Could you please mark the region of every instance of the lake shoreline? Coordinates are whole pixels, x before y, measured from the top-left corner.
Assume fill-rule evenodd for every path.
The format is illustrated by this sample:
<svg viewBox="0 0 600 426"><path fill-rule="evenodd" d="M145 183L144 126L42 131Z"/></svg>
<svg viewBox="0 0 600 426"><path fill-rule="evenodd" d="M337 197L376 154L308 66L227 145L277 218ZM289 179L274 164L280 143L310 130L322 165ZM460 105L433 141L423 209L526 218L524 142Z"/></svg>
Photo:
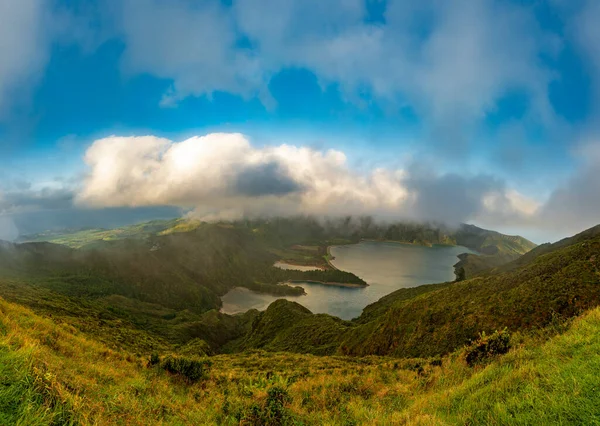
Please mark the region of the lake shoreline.
<svg viewBox="0 0 600 426"><path fill-rule="evenodd" d="M330 249L334 247L338 247L340 245L330 245L332 246L327 246L326 252L327 250L327 254L325 257L326 262L329 267L335 270L339 270L332 262L335 258L336 257L332 255Z"/></svg>
<svg viewBox="0 0 600 426"><path fill-rule="evenodd" d="M299 303L315 313L326 313L347 320L360 316L365 307L372 304L399 289L417 287L421 285L451 281L455 278L452 267L458 260L457 256L469 250L462 247L422 247L412 244L390 244L383 242L369 242L346 244L342 241L330 241L329 252L335 259L329 259L340 270L352 273L366 281L370 286L347 285L349 281L343 275L315 273L310 279L302 274L279 275L278 283L303 287L307 294L300 296L276 296L261 294L245 289L232 290L222 297L224 312L244 312L250 309L264 310L277 299L285 299ZM322 246L321 258L325 263L326 247ZM325 281L326 283L311 283L307 281ZM304 263L301 258L298 263Z"/></svg>
<svg viewBox="0 0 600 426"><path fill-rule="evenodd" d="M326 267L321 265L317 265L305 263L301 263L294 261L280 260L275 262L273 266L281 269L286 270L286 268L281 267L281 265L293 266L297 267L308 268L312 269L296 269L294 270L308 271L317 270L322 271L326 270ZM289 270L293 268L288 268Z"/></svg>
<svg viewBox="0 0 600 426"><path fill-rule="evenodd" d="M328 286L344 287L349 288L365 288L369 286L369 284L365 283L366 284L349 283L327 282L311 280L289 280L282 283L283 284L300 284L305 283L312 284L316 284Z"/></svg>

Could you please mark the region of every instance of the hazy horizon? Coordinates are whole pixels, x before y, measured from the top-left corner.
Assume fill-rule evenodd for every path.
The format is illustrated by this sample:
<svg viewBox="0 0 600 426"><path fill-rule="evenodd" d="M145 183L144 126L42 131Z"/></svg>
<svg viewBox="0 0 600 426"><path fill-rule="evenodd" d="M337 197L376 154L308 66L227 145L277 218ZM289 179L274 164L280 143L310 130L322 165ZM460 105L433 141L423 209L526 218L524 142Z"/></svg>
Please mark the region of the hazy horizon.
<svg viewBox="0 0 600 426"><path fill-rule="evenodd" d="M389 221L437 221L452 224L464 222L510 234L518 234L539 243L561 239L598 224L600 207L600 128L597 123L600 97L600 4L589 0L570 2L430 0L418 4L400 0L335 0L331 1L211 0L192 2L184 0L65 1L67 0L0 2L0 95L0 240L47 229L83 226L113 227L159 218L183 215L209 221L261 216L326 215L371 215Z"/></svg>

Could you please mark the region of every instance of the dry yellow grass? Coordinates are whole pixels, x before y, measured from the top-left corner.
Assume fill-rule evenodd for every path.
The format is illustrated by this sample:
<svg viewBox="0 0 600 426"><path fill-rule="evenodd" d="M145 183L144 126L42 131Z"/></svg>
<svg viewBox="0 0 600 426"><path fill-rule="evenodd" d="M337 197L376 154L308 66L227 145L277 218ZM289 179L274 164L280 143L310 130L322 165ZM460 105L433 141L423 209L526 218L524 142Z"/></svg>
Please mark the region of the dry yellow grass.
<svg viewBox="0 0 600 426"><path fill-rule="evenodd" d="M68 325L55 324L51 319L42 318L23 308L0 299L0 355L5 373L14 366L14 375L3 380L22 381L21 391L27 393L30 406L16 408L12 416L23 424L51 424L58 419L64 424L103 425L164 425L257 424L251 412L268 408L270 389L282 389L288 395L281 420L284 424L351 425L534 424L538 421L567 424L592 424L600 420L600 392L595 392L596 379L600 374L600 310L593 310L574 322L569 330L548 340L528 338L518 348L484 366L473 369L467 366L459 351L439 362L372 357L362 358L324 357L278 353L256 352L212 357L213 366L208 379L191 384L158 368L148 368L145 360L112 350L84 336ZM1 401L11 396L0 393L0 407L11 407L11 401Z"/></svg>

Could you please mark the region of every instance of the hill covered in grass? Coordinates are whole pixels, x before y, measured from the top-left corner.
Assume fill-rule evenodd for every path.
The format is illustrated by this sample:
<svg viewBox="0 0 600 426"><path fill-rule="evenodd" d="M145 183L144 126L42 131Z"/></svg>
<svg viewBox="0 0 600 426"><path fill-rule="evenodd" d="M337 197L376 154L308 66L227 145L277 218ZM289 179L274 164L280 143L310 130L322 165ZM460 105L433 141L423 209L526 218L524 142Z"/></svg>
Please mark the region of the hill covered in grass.
<svg viewBox="0 0 600 426"><path fill-rule="evenodd" d="M335 322L318 315L300 313L292 302L282 302L271 306L254 320L252 334L262 335L263 318L265 324L279 323L278 318L295 314L296 319L278 333L266 333L272 337L267 343L263 338L257 346L250 337L240 348L261 348L305 352L307 347L322 349L321 337L327 342L324 351L330 354L361 355L381 355L407 357L432 356L448 353L474 339L480 331L491 332L507 327L510 331L541 328L558 318L569 318L600 305L600 234L585 232L581 237L541 248L524 260L518 260L486 275L458 282L436 284L396 291L367 307L359 318L350 322Z"/></svg>
<svg viewBox="0 0 600 426"><path fill-rule="evenodd" d="M377 221L371 217L354 217L319 219L311 217L297 216L289 218L276 217L267 219L244 220L217 224L224 228L243 230L251 234L270 248L289 248L294 245L319 246L326 244L339 244L355 242L365 239L394 241L426 245L439 244L460 245L485 255L522 255L537 245L520 236L511 236L465 224L452 228L441 224L408 222L386 223ZM51 242L75 248L81 248L98 241L112 241L132 238L145 239L154 236L189 232L211 225L192 219L159 220L113 229L92 229L52 231L31 235L20 236L19 242Z"/></svg>
<svg viewBox="0 0 600 426"><path fill-rule="evenodd" d="M279 242L255 224L240 226L203 225L191 230L100 242L80 250L50 243L2 244L0 253L0 424L244 424L249 425L336 424L594 424L600 420L596 378L600 371L600 226L552 245L542 245L513 261L464 280L398 290L366 308L361 316L349 322L324 314L315 315L299 304L279 299L265 310L230 316L198 303L197 294L219 295L232 281L268 285L287 271L272 269L273 250L314 251L314 240L281 235Z"/></svg>
<svg viewBox="0 0 600 426"><path fill-rule="evenodd" d="M518 334L511 336L508 354L488 357L472 367L465 360L469 349L460 349L442 358L399 359L384 357L329 357L285 353L253 352L204 358L177 358L193 360L204 366L201 374L190 380L180 373L165 369L166 354L152 363L149 357L138 357L125 351L115 351L81 333L69 325L41 317L28 310L0 299L0 372L3 382L0 392L0 424L72 425L111 424L145 425L150 424L296 425L401 424L594 424L600 421L600 402L596 379L600 372L600 311L595 309L572 321L526 336Z"/></svg>
<svg viewBox="0 0 600 426"><path fill-rule="evenodd" d="M191 344L208 354L258 349L318 354L382 354L398 356L416 356L448 353L475 336L478 332L510 325L516 328L543 325L546 318L537 318L530 324L525 322L507 323L505 318L478 323L478 315L491 316L489 309L500 309L502 301L495 308L485 301L466 308L460 306L461 301L472 296L505 298L498 284L472 280L457 284L446 283L399 290L365 309L363 315L353 321L343 321L327 315L314 315L301 306L291 302L279 301L264 312L251 311L244 315L230 316L217 311L221 305L220 296L237 286L277 295L302 294L303 288L276 284L291 280L331 281L361 284L362 280L352 274L332 269L305 272L275 268L272 263L281 258L280 253L304 253L306 262L320 255L319 244L360 239L355 222L342 220L322 225L309 217L219 224L193 223L181 221L160 221L140 225L135 229L152 230L137 237L94 242L77 249L48 242L5 244L0 248L0 296L25 305L44 315L51 315L88 332L94 338L114 348L124 348L139 353L150 350L163 351ZM514 242L515 238L465 225L461 235L474 247L490 247L494 241ZM504 277L512 287L530 288L530 283ZM378 225L365 222L362 231L376 232ZM416 232L413 225L402 228L398 224L395 229L404 232ZM539 310L555 308L544 301ZM396 329L392 319L399 319L400 325ZM514 252L524 248L512 247Z"/></svg>

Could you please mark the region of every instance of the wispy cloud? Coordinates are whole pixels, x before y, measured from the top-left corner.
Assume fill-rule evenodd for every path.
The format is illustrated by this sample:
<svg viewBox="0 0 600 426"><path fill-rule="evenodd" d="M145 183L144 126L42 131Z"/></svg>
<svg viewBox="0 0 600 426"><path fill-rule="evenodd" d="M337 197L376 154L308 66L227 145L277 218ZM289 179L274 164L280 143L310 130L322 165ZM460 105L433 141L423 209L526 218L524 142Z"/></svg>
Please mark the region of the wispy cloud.
<svg viewBox="0 0 600 426"><path fill-rule="evenodd" d="M120 10L120 21L125 42L124 65L127 72L148 73L173 80L173 85L162 101L170 105L189 95L210 95L216 91L225 91L247 97L259 96L267 105L272 102L269 90L270 79L283 69L291 67L304 68L314 72L323 85L336 84L350 101L363 99L365 95L383 102L409 103L426 120L431 122L432 139L465 139L464 131L493 109L497 100L511 90L522 90L531 100L531 116L549 123L554 115L548 96L548 85L555 76L540 59L540 55L554 55L559 45L557 38L540 29L531 9L507 2L454 0L445 2L429 0L418 4L399 0L387 1L384 23L367 21L366 3L361 0L310 1L302 0L237 0L230 7L218 2L207 2L196 5L183 1L143 0L126 0Z"/></svg>
<svg viewBox="0 0 600 426"><path fill-rule="evenodd" d="M47 51L48 43L45 37L46 21L44 23L46 10L43 2L35 0L23 0L18 2L6 1L0 1L0 119L8 113L9 104L19 90L30 87L31 80L38 78L49 56Z"/></svg>

